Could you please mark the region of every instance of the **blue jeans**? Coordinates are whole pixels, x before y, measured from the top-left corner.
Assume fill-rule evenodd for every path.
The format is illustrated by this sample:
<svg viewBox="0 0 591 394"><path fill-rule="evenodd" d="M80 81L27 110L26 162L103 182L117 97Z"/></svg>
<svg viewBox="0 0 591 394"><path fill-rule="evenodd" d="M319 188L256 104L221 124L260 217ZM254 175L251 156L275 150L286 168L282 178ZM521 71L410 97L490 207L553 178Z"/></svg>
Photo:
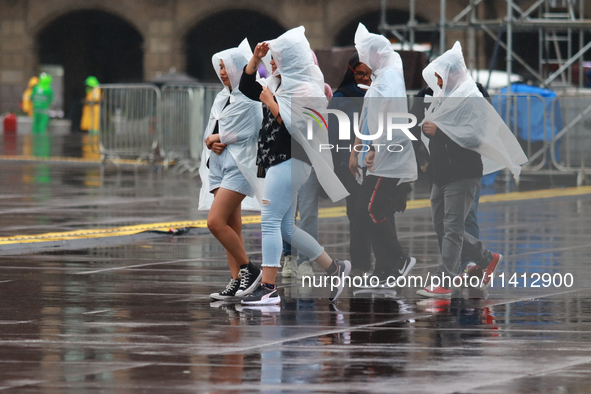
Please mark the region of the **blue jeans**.
<svg viewBox="0 0 591 394"><path fill-rule="evenodd" d="M261 216L263 267L272 267L279 268L283 246L282 239L288 242L313 261L321 255L324 250L311 235L296 227L294 221L294 211L297 204L299 191L309 177L312 169L310 165L296 159L291 159L271 167L267 170L263 193L263 200Z"/></svg>
<svg viewBox="0 0 591 394"><path fill-rule="evenodd" d="M319 193L320 185L314 170L313 168L308 179L299 190L297 204L297 209L294 213L296 217L299 210L300 216L300 228L307 233L311 235L314 239L318 240L318 209ZM293 254L291 244L283 240L283 255L287 256ZM311 258L304 254L298 251L298 265Z"/></svg>

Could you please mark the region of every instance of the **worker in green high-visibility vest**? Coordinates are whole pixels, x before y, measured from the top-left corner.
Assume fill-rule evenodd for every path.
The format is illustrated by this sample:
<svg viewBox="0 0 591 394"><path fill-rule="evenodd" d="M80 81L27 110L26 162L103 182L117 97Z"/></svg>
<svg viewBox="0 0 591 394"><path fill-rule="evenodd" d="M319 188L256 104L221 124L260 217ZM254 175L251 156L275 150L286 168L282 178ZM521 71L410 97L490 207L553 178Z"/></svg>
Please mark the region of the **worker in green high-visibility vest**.
<svg viewBox="0 0 591 394"><path fill-rule="evenodd" d="M33 104L33 123L32 130L33 134L45 134L49 121L49 109L53 100L53 90L51 86L52 81L52 77L46 73L42 73L39 78L39 82L33 89L31 97L31 100Z"/></svg>

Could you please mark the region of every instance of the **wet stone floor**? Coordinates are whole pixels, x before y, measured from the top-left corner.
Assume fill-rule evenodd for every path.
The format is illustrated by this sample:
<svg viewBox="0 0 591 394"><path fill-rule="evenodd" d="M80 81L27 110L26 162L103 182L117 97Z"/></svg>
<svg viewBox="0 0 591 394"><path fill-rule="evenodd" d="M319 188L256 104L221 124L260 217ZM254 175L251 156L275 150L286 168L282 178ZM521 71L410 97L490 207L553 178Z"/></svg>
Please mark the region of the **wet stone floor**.
<svg viewBox="0 0 591 394"><path fill-rule="evenodd" d="M0 391L10 393L101 393L340 392L588 393L591 380L591 280L588 266L591 247L591 194L481 203L479 213L481 236L487 247L506 256L498 272L506 274L504 285L497 281L487 293L461 293L451 300L426 300L416 296L412 287L367 291L348 288L335 306L327 302L328 289L303 288L297 280L280 279L282 302L278 308L248 309L238 304L213 302L208 295L223 288L229 280L224 250L206 229L196 229L179 236L152 234L97 243L92 239L73 242L54 250L35 243L19 247L0 244ZM200 183L189 175L147 167L100 170L97 165L80 163L3 161L0 176L0 237L103 228L149 223L205 219L206 212L196 210ZM412 274L423 276L436 272L438 248L428 207L397 214L397 226L403 248L418 259ZM320 240L330 254L340 259L348 257L348 223L346 217L320 219ZM261 264L260 225L247 224L243 232L247 251L255 264ZM548 286L532 287L533 274L543 277L555 281ZM426 189L418 185L416 198L426 198Z"/></svg>

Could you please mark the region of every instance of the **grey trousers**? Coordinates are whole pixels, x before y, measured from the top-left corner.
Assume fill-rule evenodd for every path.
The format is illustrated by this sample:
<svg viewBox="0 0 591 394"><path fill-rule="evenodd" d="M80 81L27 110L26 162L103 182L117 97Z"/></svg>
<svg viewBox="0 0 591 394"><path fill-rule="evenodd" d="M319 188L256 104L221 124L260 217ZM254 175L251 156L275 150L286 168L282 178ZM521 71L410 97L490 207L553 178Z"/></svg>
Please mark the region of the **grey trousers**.
<svg viewBox="0 0 591 394"><path fill-rule="evenodd" d="M463 254L484 269L492 260L492 253L484 247L480 241L465 231L464 223L474 200L475 193L480 183L480 178L470 178L449 183L441 186L434 183L431 192L431 202L434 230L442 240L441 252L442 258L438 272L453 276L460 274L461 256Z"/></svg>

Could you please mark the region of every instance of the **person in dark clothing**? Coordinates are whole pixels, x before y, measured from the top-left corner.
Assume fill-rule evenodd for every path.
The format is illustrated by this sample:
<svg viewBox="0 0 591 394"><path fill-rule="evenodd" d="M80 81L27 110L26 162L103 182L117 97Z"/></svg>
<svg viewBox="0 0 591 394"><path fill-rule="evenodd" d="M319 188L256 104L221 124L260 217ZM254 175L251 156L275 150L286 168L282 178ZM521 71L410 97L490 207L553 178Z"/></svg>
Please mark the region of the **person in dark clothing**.
<svg viewBox="0 0 591 394"><path fill-rule="evenodd" d="M356 179L349 170L349 150L338 150L334 149L332 153L335 172L350 194L346 199L347 216L349 220L350 240L350 255L352 267L357 270L365 272L371 270L371 246L369 236L357 219L360 201L358 196L361 188L360 179ZM345 112L350 120L355 112L360 114L366 90L359 87L358 84L369 86L371 82L371 69L359 60L359 56L356 51L349 60L347 70L341 83L334 94L328 109L337 109ZM353 132L350 133L351 137L349 141L338 140L338 122L329 122L329 143L334 146L352 146L355 142L355 136Z"/></svg>
<svg viewBox="0 0 591 394"><path fill-rule="evenodd" d="M407 113L408 109L402 61L399 54L392 50L390 43L384 36L370 33L361 22L355 34L355 45L361 61L372 69L372 83L366 92L359 122L361 129L360 133L372 142L363 160L367 170L358 195L357 223L361 224L363 230L368 234L376 261L373 276L378 278L382 287L391 286L393 278L405 277L416 263L416 259L406 254L398 239L394 217L394 211L404 211L398 208L396 202L403 199L406 203L407 191L403 191L403 187L410 187L409 183L417 179L418 174L412 139L401 129L383 135L381 125L384 115L391 113ZM357 173L357 159L360 149L352 149L350 154L349 169L354 177ZM356 147L359 143L360 136L356 136ZM394 145L398 149L390 149Z"/></svg>
<svg viewBox="0 0 591 394"><path fill-rule="evenodd" d="M493 108L485 108L481 93L467 71L459 43L456 43L453 48L430 64L423 72L423 76L434 92L435 100L431 103L422 125L422 132L429 141L428 145L433 173L433 183L431 193L431 203L434 229L441 241L441 259L437 276L448 276L447 284L443 278L439 285L432 283L416 293L421 296L437 298L451 298L451 280L460 275L461 259L462 254L469 256L475 263L472 269L483 274L478 286L484 289L490 286L490 277L495 273L503 258L499 253L494 253L485 248L481 242L466 232L464 223L474 200L474 196L483 174L483 163L479 151L491 156L490 150L479 149L483 140L491 134L499 135L497 131L482 126L479 114ZM498 140L504 149L508 146L504 140ZM502 130L505 136L507 130Z"/></svg>
<svg viewBox="0 0 591 394"><path fill-rule="evenodd" d="M433 96L433 91L428 85L420 90L415 97L414 103L410 112L416 116L417 120L417 126L413 127L411 131L415 136L419 136L419 142L420 140L421 127L419 125L424 119L425 110L429 107L430 103L425 101L424 96ZM465 223L465 231L469 234L478 239L480 238L480 234L477 216L480 193L480 186L479 184L474 197L474 201L466 218ZM421 144L417 149L417 160L420 168L429 175L431 185L433 182L433 172L434 166L433 160L430 156L425 147ZM485 98L490 101L490 96L483 85L477 82L476 84L479 90ZM463 255L462 260L463 266L469 263L468 257ZM438 237L439 247L441 251L442 237ZM451 141L455 150L458 145ZM482 166L481 162L477 165Z"/></svg>

